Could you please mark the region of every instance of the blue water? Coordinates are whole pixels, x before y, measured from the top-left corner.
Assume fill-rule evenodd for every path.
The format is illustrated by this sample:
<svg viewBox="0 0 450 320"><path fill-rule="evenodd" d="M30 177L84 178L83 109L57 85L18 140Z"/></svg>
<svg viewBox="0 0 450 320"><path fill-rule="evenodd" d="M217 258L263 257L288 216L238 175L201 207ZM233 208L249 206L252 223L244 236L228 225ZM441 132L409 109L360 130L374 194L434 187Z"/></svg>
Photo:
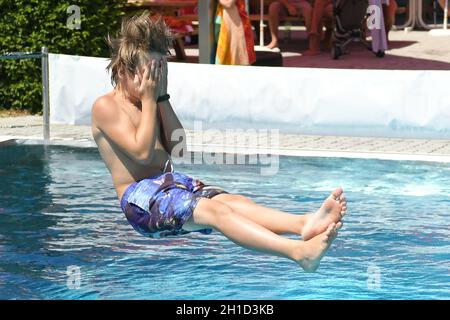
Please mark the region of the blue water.
<svg viewBox="0 0 450 320"><path fill-rule="evenodd" d="M278 175L269 177L260 175L260 167L253 165L179 165L178 170L251 197L257 202L293 213L316 210L332 188L340 185L346 190L349 211L343 228L316 274L303 273L292 261L251 252L237 246L215 231L209 236L197 234L165 239L146 239L135 232L128 224L121 212L109 174L96 149L57 146L21 145L0 148L0 299L294 299L450 299L450 169L448 164L328 158L309 158L281 157ZM74 274L66 274L71 265L80 269L79 278Z"/></svg>

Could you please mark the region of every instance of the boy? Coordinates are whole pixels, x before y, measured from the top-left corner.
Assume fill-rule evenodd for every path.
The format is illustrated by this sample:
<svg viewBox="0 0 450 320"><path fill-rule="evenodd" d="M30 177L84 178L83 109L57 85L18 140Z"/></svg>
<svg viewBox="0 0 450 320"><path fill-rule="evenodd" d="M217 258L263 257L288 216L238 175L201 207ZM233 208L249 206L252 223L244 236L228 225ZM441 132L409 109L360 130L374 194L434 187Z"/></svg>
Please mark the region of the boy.
<svg viewBox="0 0 450 320"><path fill-rule="evenodd" d="M236 243L244 247L285 257L295 261L306 271L314 271L342 225L340 221L346 210L346 202L342 189L336 189L316 213L305 215L290 214L263 207L242 196L230 194L219 188L205 185L201 182L171 169L170 154L177 143L170 139L174 130L182 130L182 126L171 106L167 92L167 64L165 58L170 42L170 35L162 19L153 19L147 13L124 21L118 38L110 40L112 55L109 67L115 89L96 100L92 109L92 132L101 156L110 172L123 212L135 230L146 236L159 237L197 231L208 233L214 228ZM278 234L294 233L302 235L304 241L285 238Z"/></svg>

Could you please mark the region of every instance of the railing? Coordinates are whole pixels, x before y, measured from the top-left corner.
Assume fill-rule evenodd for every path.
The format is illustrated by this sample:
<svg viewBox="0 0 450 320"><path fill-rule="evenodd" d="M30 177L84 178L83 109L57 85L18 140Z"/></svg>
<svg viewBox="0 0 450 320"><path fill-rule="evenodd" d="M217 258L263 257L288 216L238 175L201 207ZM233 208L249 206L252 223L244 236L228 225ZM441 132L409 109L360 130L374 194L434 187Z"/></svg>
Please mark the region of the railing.
<svg viewBox="0 0 450 320"><path fill-rule="evenodd" d="M415 26L417 22L417 1L415 0L409 0L408 8L408 12L407 16L408 16L407 20L401 25L395 25L396 30L397 29L413 29Z"/></svg>
<svg viewBox="0 0 450 320"><path fill-rule="evenodd" d="M430 29L438 27L441 27L437 25L436 12L437 8L436 1L432 2L435 6L434 11L434 23L431 25L425 22L423 18L423 0L417 0L417 13L418 25L425 29ZM448 0L446 0L444 4L444 14L442 26L443 30L447 30L448 28L447 24L448 16Z"/></svg>
<svg viewBox="0 0 450 320"><path fill-rule="evenodd" d="M44 142L48 142L50 138L50 125L49 94L49 75L48 52L48 47L42 47L41 52L13 52L5 53L0 55L0 60L6 60L29 59L41 59L42 71L42 92L43 114L43 130Z"/></svg>

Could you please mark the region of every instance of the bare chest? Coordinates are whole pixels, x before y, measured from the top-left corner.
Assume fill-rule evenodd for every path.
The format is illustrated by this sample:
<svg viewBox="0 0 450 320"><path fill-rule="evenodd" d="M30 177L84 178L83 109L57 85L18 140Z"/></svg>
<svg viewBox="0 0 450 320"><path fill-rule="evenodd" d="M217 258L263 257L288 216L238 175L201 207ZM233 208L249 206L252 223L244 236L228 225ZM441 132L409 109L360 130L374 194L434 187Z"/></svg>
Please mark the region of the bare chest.
<svg viewBox="0 0 450 320"><path fill-rule="evenodd" d="M126 116L130 118L131 123L135 126L136 130L139 126L141 122L142 117L142 113L140 109L136 108L133 109L135 110L127 110L126 112ZM160 135L160 123L158 115L155 120L156 122L157 133L156 134L159 141Z"/></svg>

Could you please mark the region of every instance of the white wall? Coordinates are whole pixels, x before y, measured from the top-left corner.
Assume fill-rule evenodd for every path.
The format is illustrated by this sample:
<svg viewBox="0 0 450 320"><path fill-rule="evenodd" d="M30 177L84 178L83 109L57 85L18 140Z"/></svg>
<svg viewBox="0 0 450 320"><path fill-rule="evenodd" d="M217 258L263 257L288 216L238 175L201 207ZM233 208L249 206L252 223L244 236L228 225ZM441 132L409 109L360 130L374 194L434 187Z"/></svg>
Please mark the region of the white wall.
<svg viewBox="0 0 450 320"><path fill-rule="evenodd" d="M283 132L321 134L450 139L450 100L447 93L450 83L450 71L355 70L304 68L246 67L238 66L222 66L198 64L169 63L169 90L173 106L186 128L192 128L195 121L202 120L202 128L278 128ZM105 71L107 59L50 54L49 60L50 68L50 103L52 123L89 124L91 106L96 97L112 89L109 76Z"/></svg>

